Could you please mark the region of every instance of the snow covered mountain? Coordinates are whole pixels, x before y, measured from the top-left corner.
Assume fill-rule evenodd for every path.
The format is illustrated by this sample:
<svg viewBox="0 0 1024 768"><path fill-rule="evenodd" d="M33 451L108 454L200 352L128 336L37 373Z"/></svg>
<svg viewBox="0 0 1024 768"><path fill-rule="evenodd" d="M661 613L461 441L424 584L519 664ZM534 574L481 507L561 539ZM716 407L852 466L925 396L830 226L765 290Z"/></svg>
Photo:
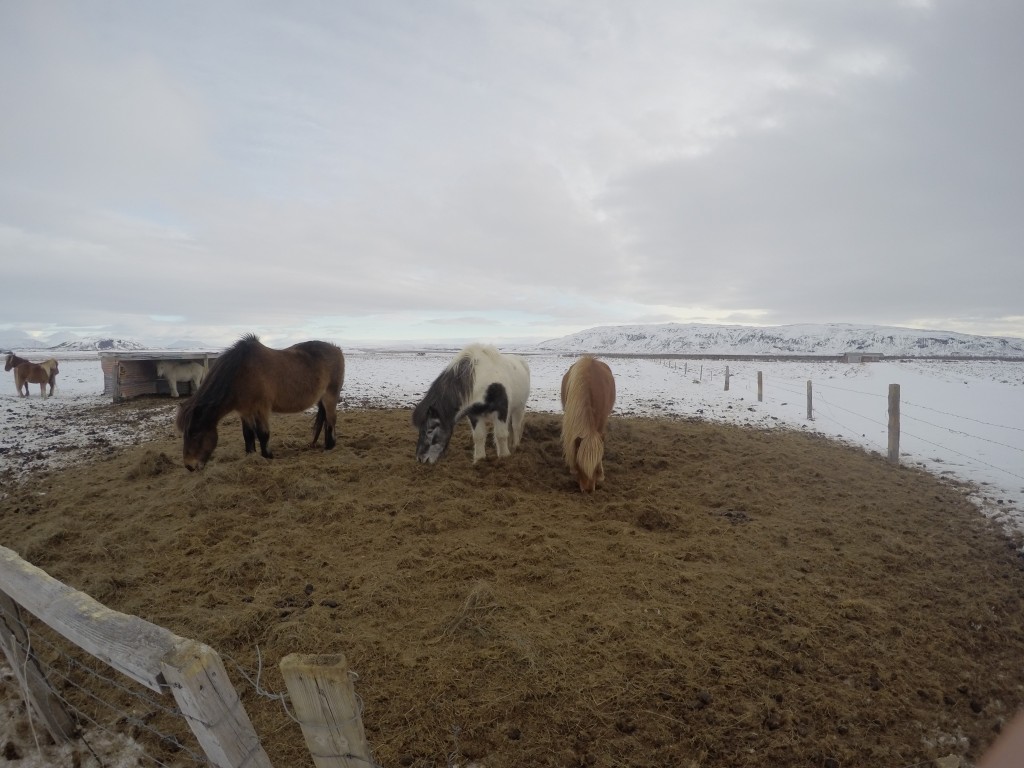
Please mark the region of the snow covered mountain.
<svg viewBox="0 0 1024 768"><path fill-rule="evenodd" d="M751 326L667 323L655 325L631 325L598 327L537 344L536 350L566 352L710 355L839 355L849 352L880 353L887 357L1024 357L1024 339L979 336L950 332L879 326L865 326L846 324L806 324L760 327Z"/></svg>
<svg viewBox="0 0 1024 768"><path fill-rule="evenodd" d="M48 348L52 352L85 351L94 351L137 350L149 349L146 345L130 339L98 338L92 338L64 342Z"/></svg>

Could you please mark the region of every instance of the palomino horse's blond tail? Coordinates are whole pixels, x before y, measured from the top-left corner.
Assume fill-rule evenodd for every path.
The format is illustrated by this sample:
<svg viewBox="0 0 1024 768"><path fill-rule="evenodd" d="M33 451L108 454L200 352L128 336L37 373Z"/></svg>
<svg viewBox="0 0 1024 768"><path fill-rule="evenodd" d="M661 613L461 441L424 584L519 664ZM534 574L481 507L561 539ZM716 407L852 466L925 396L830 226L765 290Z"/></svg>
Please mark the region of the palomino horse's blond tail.
<svg viewBox="0 0 1024 768"><path fill-rule="evenodd" d="M563 455L571 473L577 477L581 491L590 493L604 477L603 464L605 435L615 396L615 385L610 369L602 361L586 356L579 359L562 378L562 401L564 413L562 427L562 439Z"/></svg>

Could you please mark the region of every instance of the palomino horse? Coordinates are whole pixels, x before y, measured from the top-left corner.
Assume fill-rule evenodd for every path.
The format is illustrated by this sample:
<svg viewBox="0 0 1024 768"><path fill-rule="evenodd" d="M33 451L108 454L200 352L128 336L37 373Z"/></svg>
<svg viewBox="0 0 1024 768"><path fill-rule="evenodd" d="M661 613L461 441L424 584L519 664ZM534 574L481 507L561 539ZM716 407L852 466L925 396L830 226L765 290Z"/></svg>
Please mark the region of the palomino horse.
<svg viewBox="0 0 1024 768"><path fill-rule="evenodd" d="M14 352L6 354L5 371L10 371L19 365L24 363L28 363L29 361L16 355ZM24 382L24 394L28 396L28 382ZM23 387L19 386L18 391L20 396ZM16 372L14 377L17 377Z"/></svg>
<svg viewBox="0 0 1024 768"><path fill-rule="evenodd" d="M29 396L29 383L39 383L42 397L47 397L46 388L49 384L49 396L53 394L56 376L59 372L58 362L52 358L38 364L24 362L14 367L16 386L20 396Z"/></svg>
<svg viewBox="0 0 1024 768"><path fill-rule="evenodd" d="M474 444L473 462L484 458L487 433L493 427L493 438L498 457L508 456L518 445L522 436L526 404L530 388L530 373L528 365L522 357L501 353L492 346L473 344L461 350L432 384L423 399L414 409L411 419L419 431L416 455L419 462L435 464L445 452L458 421L467 416L471 425Z"/></svg>
<svg viewBox="0 0 1024 768"><path fill-rule="evenodd" d="M228 413L236 411L240 414L246 453L254 452L257 438L263 458L273 458L267 447L270 434L269 421L271 412L298 413L316 404L318 408L314 423L312 446L316 445L323 428L325 450L335 447L336 410L344 377L344 355L335 344L314 340L299 343L280 351L263 345L255 335L250 334L243 337L216 360L195 394L179 407L176 424L183 437L183 461L189 471L201 469L210 458L218 442L217 424Z"/></svg>
<svg viewBox="0 0 1024 768"><path fill-rule="evenodd" d="M193 395L198 389L206 372L206 370L202 363L194 361L157 361L156 366L156 375L167 380L172 398L179 397L177 382L190 381L192 385L192 390Z"/></svg>
<svg viewBox="0 0 1024 768"><path fill-rule="evenodd" d="M561 436L564 457L571 473L578 481L580 490L585 493L594 491L598 483L604 480L603 460L605 439L610 415L614 404L616 391L614 378L607 364L588 355L579 358L564 374L561 385L561 400L564 413Z"/></svg>

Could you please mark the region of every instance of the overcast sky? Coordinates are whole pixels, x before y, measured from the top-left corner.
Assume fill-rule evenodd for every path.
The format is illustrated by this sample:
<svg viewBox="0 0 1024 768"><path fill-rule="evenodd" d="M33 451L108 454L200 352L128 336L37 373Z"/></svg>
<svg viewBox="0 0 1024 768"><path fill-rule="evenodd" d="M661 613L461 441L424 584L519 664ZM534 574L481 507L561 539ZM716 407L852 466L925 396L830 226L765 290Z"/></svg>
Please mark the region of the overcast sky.
<svg viewBox="0 0 1024 768"><path fill-rule="evenodd" d="M1018 0L432 0L428 2L0 2L0 331L108 333L164 342L185 338L225 344L250 331L275 339L547 339L597 325L672 321L753 324L850 322L1024 337L1024 43L1024 4Z"/></svg>

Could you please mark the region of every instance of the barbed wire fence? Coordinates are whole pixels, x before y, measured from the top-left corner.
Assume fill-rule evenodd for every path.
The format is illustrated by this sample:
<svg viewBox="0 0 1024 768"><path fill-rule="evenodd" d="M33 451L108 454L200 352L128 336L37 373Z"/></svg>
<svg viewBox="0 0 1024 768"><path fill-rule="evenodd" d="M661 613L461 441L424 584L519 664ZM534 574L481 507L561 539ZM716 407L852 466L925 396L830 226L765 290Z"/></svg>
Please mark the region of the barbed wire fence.
<svg viewBox="0 0 1024 768"><path fill-rule="evenodd" d="M51 754L64 753L67 765L164 766L179 768L210 765L219 768L271 768L271 764L219 654L207 645L180 636L138 617L113 611L0 546L0 648L12 671L12 680L24 704L26 742L40 750L49 739L56 745ZM282 702L283 713L297 723L318 768L363 768L376 766L363 730L361 701L355 693L351 671L341 653L326 656L289 654L278 663L288 694L269 693L261 684L262 658L257 648L258 668L254 679L237 664L239 673L257 695ZM18 750L12 741L3 750Z"/></svg>
<svg viewBox="0 0 1024 768"><path fill-rule="evenodd" d="M934 434L954 436L959 442L970 441L997 447L1016 454L1024 454L1024 428L976 418L920 403L900 397L899 419L934 432L926 438L924 429L908 428L906 423L899 424L899 436L910 440L917 449L938 449L941 453L961 459L966 463L991 470L1008 479L1024 482L1024 471L1001 465L955 447ZM887 434L891 426L886 422L888 395L829 383L813 379L813 421L826 424L835 436L886 455L888 446L876 436ZM750 396L754 391L749 367L738 375L724 362L703 360L666 360L661 364L681 374L684 384L718 383L724 379L739 380L740 388L729 388L729 394L736 397ZM762 400L778 410L783 408L802 409L809 393L801 386L804 382L792 378L772 377L769 384L761 394ZM849 401L862 399L865 403L863 408L850 407ZM1003 439L996 439L991 434L994 429L1006 435ZM988 428L989 435L982 435L973 425ZM792 422L809 421L794 414L788 421ZM832 393L843 393L845 406Z"/></svg>
<svg viewBox="0 0 1024 768"><path fill-rule="evenodd" d="M10 682L22 702L21 730L30 751L46 756L48 766L69 766L188 768L195 766L269 766L258 743L250 745L247 753L236 759L208 755L188 725L193 716L165 697L118 673L53 630L46 623L0 599L0 629L15 627L25 646L20 669L12 669L8 681L0 674L0 683ZM362 701L351 686L356 676L336 654L328 657L291 655L282 660L282 670L288 679L288 669L303 668L295 679L310 680L304 673L320 678L312 686L314 699L328 698L340 717L325 724L313 709L293 700L291 694L269 691L261 681L264 661L257 645L257 669L249 670L227 656L237 674L257 696L280 703L282 716L300 726L317 765L381 768L369 753L362 727ZM69 717L65 743L54 743L22 682L29 664L36 664L47 681L48 692ZM12 742L7 742L5 759L18 760L28 757ZM338 750L335 735L344 731L344 748ZM347 706L337 707L338 696L347 697Z"/></svg>

